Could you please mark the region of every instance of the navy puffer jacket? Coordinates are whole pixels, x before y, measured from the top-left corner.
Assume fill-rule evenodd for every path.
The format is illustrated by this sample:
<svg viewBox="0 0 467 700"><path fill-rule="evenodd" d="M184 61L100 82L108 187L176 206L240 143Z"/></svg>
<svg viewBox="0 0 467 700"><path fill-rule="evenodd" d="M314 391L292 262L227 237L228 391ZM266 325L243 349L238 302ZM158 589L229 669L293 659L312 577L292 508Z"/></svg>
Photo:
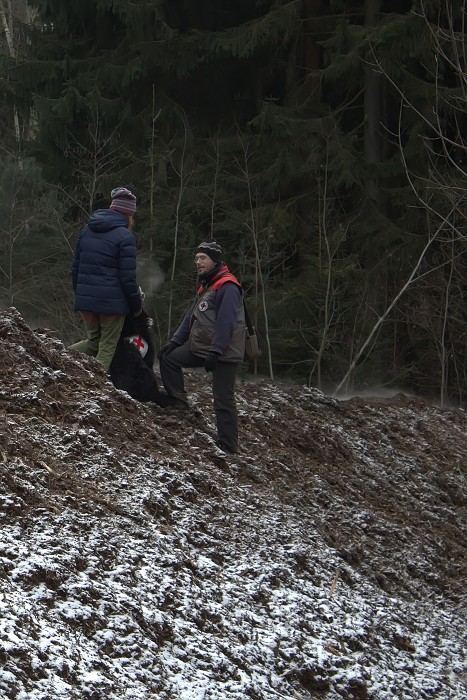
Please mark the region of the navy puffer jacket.
<svg viewBox="0 0 467 700"><path fill-rule="evenodd" d="M141 295L136 279L136 238L128 228L128 220L126 216L109 209L101 209L94 212L80 234L76 247L71 269L73 286L75 294L75 310L107 314L125 315L130 312L137 312L141 307Z"/></svg>

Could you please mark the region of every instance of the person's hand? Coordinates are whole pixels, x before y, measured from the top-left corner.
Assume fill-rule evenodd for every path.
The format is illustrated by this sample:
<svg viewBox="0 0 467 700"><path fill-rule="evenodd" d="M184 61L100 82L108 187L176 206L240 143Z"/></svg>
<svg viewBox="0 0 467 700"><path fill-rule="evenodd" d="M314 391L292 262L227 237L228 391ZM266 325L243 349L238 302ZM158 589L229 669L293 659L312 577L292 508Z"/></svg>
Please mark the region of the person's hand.
<svg viewBox="0 0 467 700"><path fill-rule="evenodd" d="M215 352L209 352L206 357L205 359L205 363L204 365L206 372L213 372L216 368L219 356L219 354Z"/></svg>
<svg viewBox="0 0 467 700"><path fill-rule="evenodd" d="M168 354L172 352L176 347L179 347L179 344L173 341L170 341L170 342L161 347L157 354L157 359L160 361L163 356Z"/></svg>
<svg viewBox="0 0 467 700"><path fill-rule="evenodd" d="M141 307L139 310L133 313L133 316L136 318L140 317L142 314L143 309Z"/></svg>

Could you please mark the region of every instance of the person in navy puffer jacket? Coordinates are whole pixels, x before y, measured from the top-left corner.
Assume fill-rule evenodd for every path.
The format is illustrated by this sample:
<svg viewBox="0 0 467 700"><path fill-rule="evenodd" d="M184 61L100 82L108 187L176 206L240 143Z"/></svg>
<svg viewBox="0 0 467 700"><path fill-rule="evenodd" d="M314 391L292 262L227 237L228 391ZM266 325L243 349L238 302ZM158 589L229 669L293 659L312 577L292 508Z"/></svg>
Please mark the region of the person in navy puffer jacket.
<svg viewBox="0 0 467 700"><path fill-rule="evenodd" d="M86 226L82 230L78 239L71 268L72 281L75 294L75 310L80 312L86 325L86 339L71 345L71 349L93 356L108 370L118 343L126 315L130 313L138 317L142 311L142 300L141 291L136 280L136 238L132 231L133 219L136 209L136 197L129 189L122 187L112 189L110 208L97 210L91 215Z"/></svg>

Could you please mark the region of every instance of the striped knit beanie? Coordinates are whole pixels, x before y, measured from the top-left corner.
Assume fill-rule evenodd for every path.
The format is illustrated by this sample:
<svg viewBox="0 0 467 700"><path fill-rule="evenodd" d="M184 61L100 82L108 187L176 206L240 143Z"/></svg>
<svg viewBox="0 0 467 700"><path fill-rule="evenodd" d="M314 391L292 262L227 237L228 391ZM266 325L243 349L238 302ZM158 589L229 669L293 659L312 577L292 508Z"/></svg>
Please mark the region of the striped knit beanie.
<svg viewBox="0 0 467 700"><path fill-rule="evenodd" d="M134 215L136 211L136 196L128 189L124 187L119 187L111 190L111 200L110 209L129 217Z"/></svg>
<svg viewBox="0 0 467 700"><path fill-rule="evenodd" d="M210 241L203 242L196 248L196 253L203 253L209 256L214 262L218 264L222 262L222 250L220 245L214 240L208 240Z"/></svg>

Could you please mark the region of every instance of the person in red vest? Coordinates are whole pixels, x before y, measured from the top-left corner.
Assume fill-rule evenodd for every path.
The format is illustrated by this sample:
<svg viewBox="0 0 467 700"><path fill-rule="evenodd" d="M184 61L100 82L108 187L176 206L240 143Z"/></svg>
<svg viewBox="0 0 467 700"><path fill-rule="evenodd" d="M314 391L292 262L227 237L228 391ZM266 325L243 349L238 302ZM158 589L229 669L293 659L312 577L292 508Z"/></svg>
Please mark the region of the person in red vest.
<svg viewBox="0 0 467 700"><path fill-rule="evenodd" d="M217 423L218 445L225 453L236 453L238 445L238 422L235 398L235 382L237 369L244 357L246 326L241 285L223 262L221 245L214 240L208 240L197 247L194 260L198 277L198 286L195 300L168 344L162 347L158 354L161 378L166 391L171 398L168 406L185 411L190 408L184 386L183 368L204 367L207 372L212 372L214 409Z"/></svg>

